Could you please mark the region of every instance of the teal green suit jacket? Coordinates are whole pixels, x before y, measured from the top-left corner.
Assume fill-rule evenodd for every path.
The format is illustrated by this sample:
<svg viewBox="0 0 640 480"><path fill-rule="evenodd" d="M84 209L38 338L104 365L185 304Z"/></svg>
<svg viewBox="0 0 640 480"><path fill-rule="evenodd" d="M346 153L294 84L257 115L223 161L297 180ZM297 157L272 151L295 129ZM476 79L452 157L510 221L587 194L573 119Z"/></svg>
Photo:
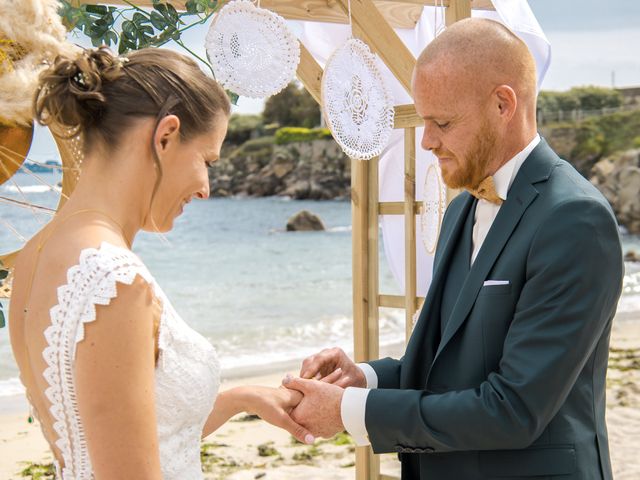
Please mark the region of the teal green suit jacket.
<svg viewBox="0 0 640 480"><path fill-rule="evenodd" d="M441 336L440 331L440 297L456 240L474 200L466 191L453 200L446 212L435 256L432 282L404 357L398 360L388 358L370 362L377 374L379 385L367 397L365 422L374 453L400 452L404 479L455 480L498 478L611 479L605 412L605 381L611 324L621 291L624 266L616 220L605 198L542 140L522 165L466 279L460 279L461 294ZM482 285L487 280L508 280L508 285Z"/></svg>

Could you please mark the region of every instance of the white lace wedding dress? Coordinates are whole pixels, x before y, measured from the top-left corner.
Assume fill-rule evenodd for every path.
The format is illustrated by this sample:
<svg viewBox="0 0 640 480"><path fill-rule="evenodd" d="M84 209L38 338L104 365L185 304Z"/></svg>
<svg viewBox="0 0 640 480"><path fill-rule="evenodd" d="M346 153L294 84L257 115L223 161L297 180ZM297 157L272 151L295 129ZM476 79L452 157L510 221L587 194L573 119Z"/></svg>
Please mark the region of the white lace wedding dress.
<svg viewBox="0 0 640 480"><path fill-rule="evenodd" d="M43 375L48 383L46 395L51 403L50 409L54 422L54 430L58 437L55 443L62 455L63 466L56 464L58 480L89 480L93 478L93 472L77 404L74 380L74 362L77 343L83 341L85 324L96 320L96 305L108 305L117 294L116 283L131 284L137 275L149 282L162 306L158 343L159 357L155 372L155 395L161 468L164 480L191 480L202 479L200 456L200 443L203 426L212 409L219 385L220 371L215 351L208 341L184 323L139 258L129 250L103 242L99 249L89 248L81 252L79 263L67 271L67 284L58 288L58 304L50 310L51 324L44 333L48 344L43 353L47 366Z"/></svg>

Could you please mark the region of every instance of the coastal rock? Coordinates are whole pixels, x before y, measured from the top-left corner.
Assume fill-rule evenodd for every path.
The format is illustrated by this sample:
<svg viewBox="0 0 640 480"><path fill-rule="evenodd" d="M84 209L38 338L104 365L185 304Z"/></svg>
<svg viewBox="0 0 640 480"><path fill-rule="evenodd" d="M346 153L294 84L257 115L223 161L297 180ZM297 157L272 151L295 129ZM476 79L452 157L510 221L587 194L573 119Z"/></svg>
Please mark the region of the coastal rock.
<svg viewBox="0 0 640 480"><path fill-rule="evenodd" d="M209 171L211 197L233 196L288 196L294 199L314 199L318 200L348 198L350 194L350 161L333 139L326 139L278 145L269 142L269 136L251 140L240 146L227 146L220 158Z"/></svg>
<svg viewBox="0 0 640 480"><path fill-rule="evenodd" d="M631 250L626 253L624 257L624 261L631 262L640 262L640 253L639 253L635 251Z"/></svg>
<svg viewBox="0 0 640 480"><path fill-rule="evenodd" d="M310 185L309 181L303 180L299 180L294 183L290 185L283 191L283 195L288 196L296 200L301 199L305 199L309 198Z"/></svg>
<svg viewBox="0 0 640 480"><path fill-rule="evenodd" d="M634 149L615 154L596 163L591 171L592 175L590 180L602 193L612 206L619 223L625 226L629 233L636 234L640 233L640 149Z"/></svg>
<svg viewBox="0 0 640 480"><path fill-rule="evenodd" d="M274 159L272 163L272 170L274 175L279 179L283 178L292 171L294 170L295 166L295 162L291 155L288 155L284 152L279 152L274 155Z"/></svg>
<svg viewBox="0 0 640 480"><path fill-rule="evenodd" d="M290 218L287 223L286 230L289 231L321 231L325 230L325 226L319 217L306 210L302 210Z"/></svg>

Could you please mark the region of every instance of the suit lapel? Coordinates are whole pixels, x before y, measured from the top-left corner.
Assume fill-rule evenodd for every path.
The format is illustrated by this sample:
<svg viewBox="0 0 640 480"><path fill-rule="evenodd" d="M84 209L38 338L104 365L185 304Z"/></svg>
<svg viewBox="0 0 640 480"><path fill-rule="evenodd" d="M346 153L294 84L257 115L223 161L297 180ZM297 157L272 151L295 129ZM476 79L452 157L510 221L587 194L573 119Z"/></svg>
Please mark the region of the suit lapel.
<svg viewBox="0 0 640 480"><path fill-rule="evenodd" d="M406 349L403 363L413 366L402 370L407 377L403 378L403 385L416 388L425 379L426 371L435 356L436 342L432 349L430 345L437 340L435 336L440 328L440 321L439 310L442 290L446 272L459 235L464 226L468 214L475 199L469 194L464 192L459 195L466 195L457 211L452 211L451 227L443 224L442 235L442 251L437 253L434 263L434 272L430 286L417 322Z"/></svg>
<svg viewBox="0 0 640 480"><path fill-rule="evenodd" d="M446 232L446 236L443 240L443 249L442 254L435 258L434 265L434 271L432 281L432 285L436 285L440 286L444 279L444 274L449 266L452 254L456 248L458 239L464 226L466 220L474 202L474 197L466 192L464 192L459 195L465 195L462 205L451 229Z"/></svg>
<svg viewBox="0 0 640 480"><path fill-rule="evenodd" d="M536 147L524 163L519 171L509 192L508 197L500 209L484 241L470 272L461 290L458 301L453 310L444 332L434 360L434 362L467 318L476 300L478 294L487 276L519 222L522 216L528 207L538 195L538 191L532 184L548 179L557 158L555 154L542 139L540 144Z"/></svg>

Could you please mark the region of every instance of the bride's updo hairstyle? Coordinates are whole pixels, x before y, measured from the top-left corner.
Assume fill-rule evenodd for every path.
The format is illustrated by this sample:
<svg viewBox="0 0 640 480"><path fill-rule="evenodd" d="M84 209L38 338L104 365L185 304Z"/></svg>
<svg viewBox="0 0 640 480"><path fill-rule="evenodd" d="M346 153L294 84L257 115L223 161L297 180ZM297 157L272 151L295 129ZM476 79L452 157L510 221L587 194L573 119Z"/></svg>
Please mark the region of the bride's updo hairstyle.
<svg viewBox="0 0 640 480"><path fill-rule="evenodd" d="M230 103L226 94L216 81L205 74L192 59L171 50L151 48L131 52L125 57L115 57L107 47L83 50L76 58L58 56L50 67L42 73L34 101L34 115L39 124L77 129L82 132L86 151L98 146L108 148L118 145L121 136L136 118L153 117L158 121L168 114L176 115L180 120L181 139L188 140L211 129L219 113L230 114Z"/></svg>
<svg viewBox="0 0 640 480"><path fill-rule="evenodd" d="M116 56L106 47L83 50L77 57L58 56L49 68L45 69L40 75L38 88L34 97L34 117L38 123L49 126L56 132L82 133L85 154L97 148L107 153L119 147L122 136L135 120L145 117L156 118L155 127L168 114L176 115L180 120L181 141L187 141L216 127L216 121L226 122L230 112L230 102L225 92L214 79L206 75L192 59L168 49L150 48L134 51L123 57ZM161 180L162 170L152 137L151 146L158 173L154 196Z"/></svg>

